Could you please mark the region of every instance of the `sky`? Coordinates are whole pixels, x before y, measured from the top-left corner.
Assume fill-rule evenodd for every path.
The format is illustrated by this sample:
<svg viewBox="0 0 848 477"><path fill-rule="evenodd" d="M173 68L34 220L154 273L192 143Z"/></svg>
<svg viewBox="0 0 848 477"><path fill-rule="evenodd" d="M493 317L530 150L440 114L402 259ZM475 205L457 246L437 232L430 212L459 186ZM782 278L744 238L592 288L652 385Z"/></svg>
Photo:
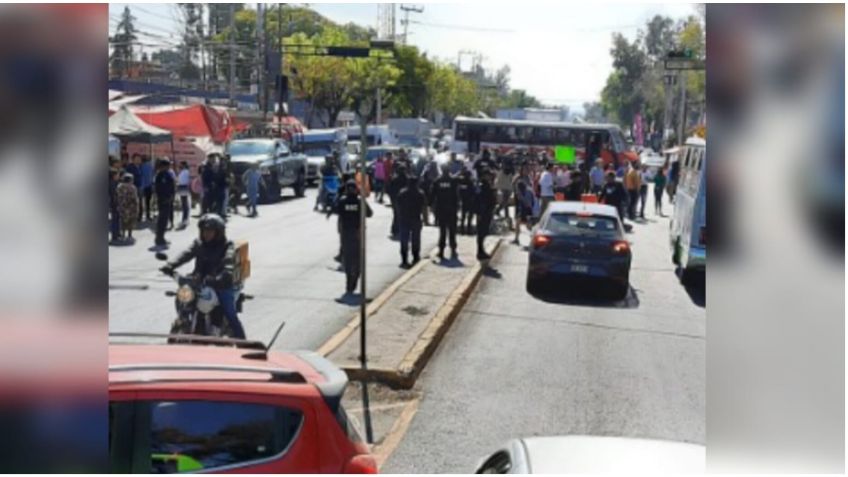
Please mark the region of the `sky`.
<svg viewBox="0 0 848 477"><path fill-rule="evenodd" d="M620 32L632 40L638 30L656 13L677 19L696 14L694 4L606 4L587 1L583 4L529 2L497 3L423 4L423 13L410 13L408 43L418 47L430 57L455 63L461 50L477 51L484 56L483 67L495 69L508 64L511 70L511 87L522 89L549 105L566 105L576 110L585 102L599 100L601 91L612 68L610 53L612 32ZM156 43L176 43L178 26L175 4L116 4L110 4L110 34L125 5L130 7L140 29L152 35L142 38L151 42L150 51ZM346 4L312 3L308 6L337 23L353 22L368 27L376 27L378 6L374 3ZM403 30L400 20L404 14L397 8L397 34ZM467 67L470 56L463 56L463 67Z"/></svg>

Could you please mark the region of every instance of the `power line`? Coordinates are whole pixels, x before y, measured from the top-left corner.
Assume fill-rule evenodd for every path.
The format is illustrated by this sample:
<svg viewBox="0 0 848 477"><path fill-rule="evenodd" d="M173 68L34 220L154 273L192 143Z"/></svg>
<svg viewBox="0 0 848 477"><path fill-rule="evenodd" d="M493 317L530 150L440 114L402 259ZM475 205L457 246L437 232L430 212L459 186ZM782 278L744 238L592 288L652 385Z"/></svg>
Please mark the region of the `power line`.
<svg viewBox="0 0 848 477"><path fill-rule="evenodd" d="M448 29L462 30L486 32L501 33L514 33L514 30L493 28L480 27L457 25L433 23L410 20L408 22L427 27L443 28Z"/></svg>

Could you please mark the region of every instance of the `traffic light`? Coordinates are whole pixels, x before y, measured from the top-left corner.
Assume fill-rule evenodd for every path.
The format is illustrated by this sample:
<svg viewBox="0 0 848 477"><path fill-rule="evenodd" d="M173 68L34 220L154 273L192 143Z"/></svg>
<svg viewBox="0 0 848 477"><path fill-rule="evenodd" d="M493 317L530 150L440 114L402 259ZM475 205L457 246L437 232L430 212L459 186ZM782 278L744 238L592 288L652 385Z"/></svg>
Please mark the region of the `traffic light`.
<svg viewBox="0 0 848 477"><path fill-rule="evenodd" d="M345 47L331 46L327 48L327 56L348 57L357 57L361 58L370 56L370 49L366 47Z"/></svg>
<svg viewBox="0 0 848 477"><path fill-rule="evenodd" d="M691 48L687 48L682 50L672 50L667 53L667 58L682 59L693 59L695 55L694 56L694 52Z"/></svg>

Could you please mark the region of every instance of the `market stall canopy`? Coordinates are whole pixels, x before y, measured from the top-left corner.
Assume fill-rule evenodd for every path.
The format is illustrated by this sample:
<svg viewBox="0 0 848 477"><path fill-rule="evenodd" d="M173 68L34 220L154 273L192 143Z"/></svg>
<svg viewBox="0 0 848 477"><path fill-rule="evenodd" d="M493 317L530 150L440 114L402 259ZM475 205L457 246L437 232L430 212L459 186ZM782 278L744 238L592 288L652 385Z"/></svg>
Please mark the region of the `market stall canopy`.
<svg viewBox="0 0 848 477"><path fill-rule="evenodd" d="M233 123L228 112L223 109L215 108L204 105L173 105L151 107L133 106L131 110L144 121L155 126L168 130L176 137L209 137L216 143L222 144L227 142L233 132Z"/></svg>
<svg viewBox="0 0 848 477"><path fill-rule="evenodd" d="M109 118L109 134L117 137L126 141L149 142L169 141L173 138L171 132L148 124L124 106Z"/></svg>

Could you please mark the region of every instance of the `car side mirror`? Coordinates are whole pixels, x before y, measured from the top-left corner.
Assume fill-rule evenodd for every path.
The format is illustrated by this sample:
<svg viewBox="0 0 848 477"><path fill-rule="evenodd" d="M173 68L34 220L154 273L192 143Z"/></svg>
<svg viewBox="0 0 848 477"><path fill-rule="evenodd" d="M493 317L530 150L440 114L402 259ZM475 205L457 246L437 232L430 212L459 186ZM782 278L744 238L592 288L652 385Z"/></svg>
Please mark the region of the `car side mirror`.
<svg viewBox="0 0 848 477"><path fill-rule="evenodd" d="M168 259L168 255L162 252L158 252L155 254L155 258L158 260L163 261L167 261Z"/></svg>

